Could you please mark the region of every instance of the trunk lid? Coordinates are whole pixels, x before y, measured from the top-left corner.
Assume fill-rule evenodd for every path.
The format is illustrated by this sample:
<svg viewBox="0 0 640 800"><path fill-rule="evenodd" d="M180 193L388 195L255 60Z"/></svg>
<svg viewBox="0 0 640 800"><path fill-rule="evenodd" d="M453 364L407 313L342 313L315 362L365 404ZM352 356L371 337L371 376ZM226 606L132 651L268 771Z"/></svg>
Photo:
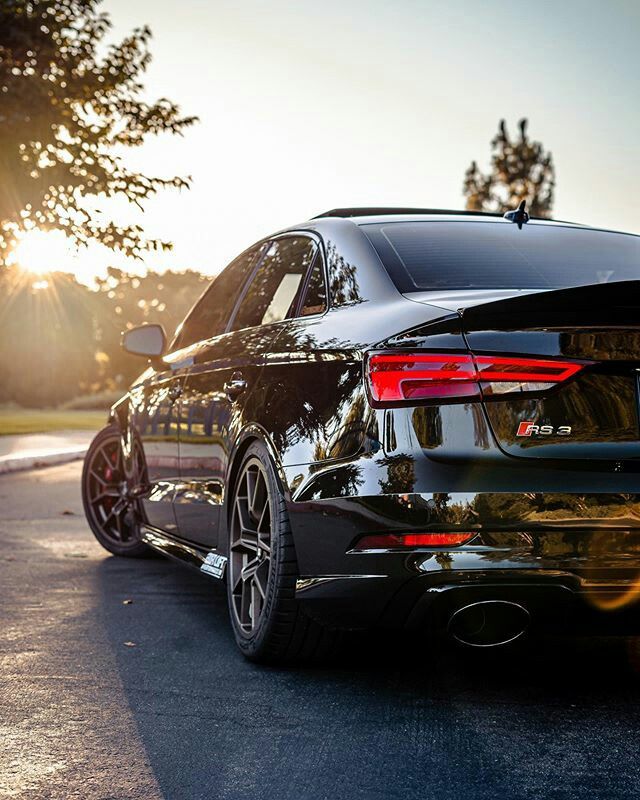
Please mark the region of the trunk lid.
<svg viewBox="0 0 640 800"><path fill-rule="evenodd" d="M481 298L460 296L457 310L461 315L463 331L470 349L476 355L512 355L563 359L589 363L577 375L540 394L516 393L482 400L497 443L509 455L525 458L610 460L621 462L640 458L638 391L640 372L640 280L547 291L538 291L481 302Z"/></svg>

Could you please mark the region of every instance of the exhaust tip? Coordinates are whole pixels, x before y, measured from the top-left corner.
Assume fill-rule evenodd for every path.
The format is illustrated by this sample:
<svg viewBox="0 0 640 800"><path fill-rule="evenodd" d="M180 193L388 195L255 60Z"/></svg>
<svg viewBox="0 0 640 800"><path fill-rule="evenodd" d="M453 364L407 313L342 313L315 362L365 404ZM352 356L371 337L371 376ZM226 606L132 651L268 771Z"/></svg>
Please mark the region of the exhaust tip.
<svg viewBox="0 0 640 800"><path fill-rule="evenodd" d="M525 634L530 622L530 615L526 608L517 603L503 600L486 600L469 604L456 610L449 619L448 632L453 639L466 646L479 647L494 647L508 644L515 641Z"/></svg>

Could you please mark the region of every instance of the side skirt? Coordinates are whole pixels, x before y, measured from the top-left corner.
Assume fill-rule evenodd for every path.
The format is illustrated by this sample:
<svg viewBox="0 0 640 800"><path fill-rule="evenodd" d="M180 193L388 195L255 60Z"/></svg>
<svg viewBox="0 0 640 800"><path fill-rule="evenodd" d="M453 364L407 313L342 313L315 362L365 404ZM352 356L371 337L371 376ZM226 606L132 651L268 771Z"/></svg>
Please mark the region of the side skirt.
<svg viewBox="0 0 640 800"><path fill-rule="evenodd" d="M214 550L203 549L148 526L142 526L141 531L142 541L158 552L168 557L194 569L205 575L221 580L224 578L227 561L227 557L218 553Z"/></svg>

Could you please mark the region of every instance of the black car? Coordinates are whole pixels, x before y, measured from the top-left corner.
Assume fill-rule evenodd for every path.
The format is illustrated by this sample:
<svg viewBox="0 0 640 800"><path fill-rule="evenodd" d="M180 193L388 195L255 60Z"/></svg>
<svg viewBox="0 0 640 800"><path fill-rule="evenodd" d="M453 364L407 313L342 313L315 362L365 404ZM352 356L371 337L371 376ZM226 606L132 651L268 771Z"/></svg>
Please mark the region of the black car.
<svg viewBox="0 0 640 800"><path fill-rule="evenodd" d="M472 646L507 643L540 626L572 630L602 624L609 631L629 629L640 590L640 237L562 222L530 219L522 208L507 215L404 209L337 209L273 235L247 249L220 273L187 316L168 347L161 326L148 325L125 332L124 348L149 359L149 366L110 413L109 425L92 442L82 476L87 518L99 542L116 555L142 556L152 547L226 583L231 621L239 648L251 659L273 661L306 657L327 649L339 630L392 626L448 634Z"/></svg>

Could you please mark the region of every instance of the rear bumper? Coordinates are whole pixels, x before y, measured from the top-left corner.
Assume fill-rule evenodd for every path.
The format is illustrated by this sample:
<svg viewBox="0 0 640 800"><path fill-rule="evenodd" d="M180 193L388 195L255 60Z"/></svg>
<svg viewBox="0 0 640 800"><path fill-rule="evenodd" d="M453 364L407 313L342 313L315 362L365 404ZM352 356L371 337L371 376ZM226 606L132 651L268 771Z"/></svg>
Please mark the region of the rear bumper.
<svg viewBox="0 0 640 800"><path fill-rule="evenodd" d="M297 596L311 614L330 624L348 628L380 626L415 628L442 627L453 609L477 600L504 599L524 604L530 612L533 624L544 628L629 633L640 630L640 508L639 495L527 493L451 493L329 498L291 503L289 508L300 568ZM473 530L477 536L467 545L446 550L441 548L399 552L387 551L356 552L354 546L362 534L412 531Z"/></svg>
<svg viewBox="0 0 640 800"><path fill-rule="evenodd" d="M611 635L640 633L640 585L638 580L622 580L593 585L572 574L530 570L497 571L493 572L454 572L435 580L433 575L408 578L401 582L388 576L328 576L298 580L297 597L311 615L325 623L336 627L356 629L375 627L402 628L414 631L444 632L453 613L458 609L477 602L501 600L519 604L529 612L533 628L549 632L584 633Z"/></svg>

